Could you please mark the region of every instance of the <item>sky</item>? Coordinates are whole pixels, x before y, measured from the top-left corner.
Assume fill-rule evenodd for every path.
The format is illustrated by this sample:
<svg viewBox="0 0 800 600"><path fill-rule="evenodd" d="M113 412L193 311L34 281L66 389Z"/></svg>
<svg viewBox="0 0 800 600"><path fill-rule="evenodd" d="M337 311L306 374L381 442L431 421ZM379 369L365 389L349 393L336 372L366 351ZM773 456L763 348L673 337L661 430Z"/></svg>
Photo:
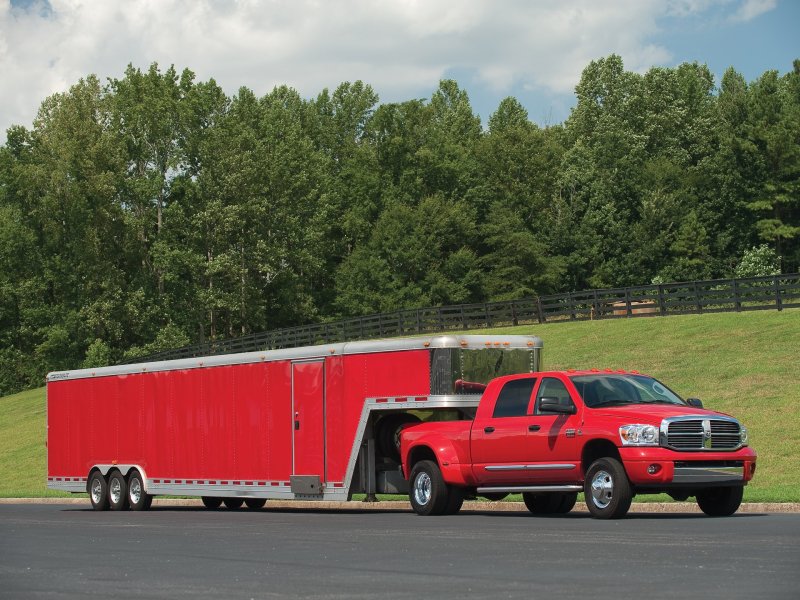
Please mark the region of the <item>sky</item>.
<svg viewBox="0 0 800 600"><path fill-rule="evenodd" d="M103 80L121 78L128 63L145 70L152 63L195 71L198 82L213 78L231 96L244 85L260 96L285 83L308 99L345 81L361 80L373 87L383 103L430 97L443 77L455 79L467 92L484 125L504 97L514 96L527 108L530 119L543 126L564 122L575 102L574 89L586 64L613 53L621 56L627 69L641 73L654 66L673 67L685 62L706 63L718 80L731 65L751 82L767 70L791 71L793 60L800 57L800 0L153 0L0 0L0 144L11 124L31 127L41 102L51 94L62 92L91 73Z"/></svg>

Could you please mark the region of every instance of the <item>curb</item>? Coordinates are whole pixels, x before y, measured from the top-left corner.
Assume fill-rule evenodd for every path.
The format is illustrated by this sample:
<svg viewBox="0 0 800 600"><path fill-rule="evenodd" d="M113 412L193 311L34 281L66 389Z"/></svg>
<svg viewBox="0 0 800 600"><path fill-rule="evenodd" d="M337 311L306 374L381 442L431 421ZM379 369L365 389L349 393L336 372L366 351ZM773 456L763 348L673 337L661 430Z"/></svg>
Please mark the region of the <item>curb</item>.
<svg viewBox="0 0 800 600"><path fill-rule="evenodd" d="M404 501L387 501L373 502L353 501L349 502L333 501L313 501L269 500L265 508L274 508L298 510L332 510L356 512L375 511L412 512L408 503ZM630 513L703 513L694 502L640 502L631 504ZM466 501L461 511L472 512L528 512L523 502L510 502ZM738 513L800 513L800 503L774 503L757 502L741 504ZM89 500L85 498L0 498L0 505L40 504L45 505L82 505L89 506ZM193 508L204 507L200 499L184 499L154 498L153 507L180 507ZM575 511L580 513L581 507L577 506Z"/></svg>

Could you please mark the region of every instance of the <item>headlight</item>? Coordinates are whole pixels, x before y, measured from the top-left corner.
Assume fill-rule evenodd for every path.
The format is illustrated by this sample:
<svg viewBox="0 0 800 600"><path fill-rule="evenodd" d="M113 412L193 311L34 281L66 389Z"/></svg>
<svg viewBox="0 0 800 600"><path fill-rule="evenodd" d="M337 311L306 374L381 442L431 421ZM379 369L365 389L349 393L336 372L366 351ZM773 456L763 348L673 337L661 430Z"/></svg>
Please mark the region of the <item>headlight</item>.
<svg viewBox="0 0 800 600"><path fill-rule="evenodd" d="M659 432L658 428L652 425L635 424L620 426L619 433L622 444L626 446L659 446Z"/></svg>
<svg viewBox="0 0 800 600"><path fill-rule="evenodd" d="M748 431L746 427L742 425L741 424L740 431L740 442L742 446L746 446L748 443Z"/></svg>

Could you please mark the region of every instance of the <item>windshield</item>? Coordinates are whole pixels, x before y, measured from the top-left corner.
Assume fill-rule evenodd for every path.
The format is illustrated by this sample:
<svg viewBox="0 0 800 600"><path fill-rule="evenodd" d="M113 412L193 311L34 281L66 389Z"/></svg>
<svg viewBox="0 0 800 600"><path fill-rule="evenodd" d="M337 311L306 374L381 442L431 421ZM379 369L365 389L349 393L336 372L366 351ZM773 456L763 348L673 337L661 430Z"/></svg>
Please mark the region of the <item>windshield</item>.
<svg viewBox="0 0 800 600"><path fill-rule="evenodd" d="M628 404L653 403L680 405L685 405L684 401L660 382L650 377L630 374L603 374L573 376L571 379L586 406L593 408L604 406L616 406Z"/></svg>

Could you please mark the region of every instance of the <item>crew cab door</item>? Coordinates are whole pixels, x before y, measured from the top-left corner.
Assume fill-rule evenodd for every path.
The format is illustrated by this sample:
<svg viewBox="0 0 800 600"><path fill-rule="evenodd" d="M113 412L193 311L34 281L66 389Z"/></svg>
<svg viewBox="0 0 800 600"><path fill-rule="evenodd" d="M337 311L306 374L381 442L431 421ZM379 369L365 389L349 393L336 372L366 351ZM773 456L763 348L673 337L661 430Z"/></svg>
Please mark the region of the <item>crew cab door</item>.
<svg viewBox="0 0 800 600"><path fill-rule="evenodd" d="M553 377L543 377L538 383L535 393L533 413L529 421L527 444L527 456L532 473L531 480L540 483L572 483L580 480L580 457L581 417L577 414L577 406L563 380ZM573 413L548 411L542 407L544 398L558 405L557 411L572 408Z"/></svg>
<svg viewBox="0 0 800 600"><path fill-rule="evenodd" d="M528 429L534 388L537 380L534 376L507 381L500 390L491 415L478 414L473 422L471 437L471 448L474 475L478 484L524 483L531 474L524 469L526 465Z"/></svg>

